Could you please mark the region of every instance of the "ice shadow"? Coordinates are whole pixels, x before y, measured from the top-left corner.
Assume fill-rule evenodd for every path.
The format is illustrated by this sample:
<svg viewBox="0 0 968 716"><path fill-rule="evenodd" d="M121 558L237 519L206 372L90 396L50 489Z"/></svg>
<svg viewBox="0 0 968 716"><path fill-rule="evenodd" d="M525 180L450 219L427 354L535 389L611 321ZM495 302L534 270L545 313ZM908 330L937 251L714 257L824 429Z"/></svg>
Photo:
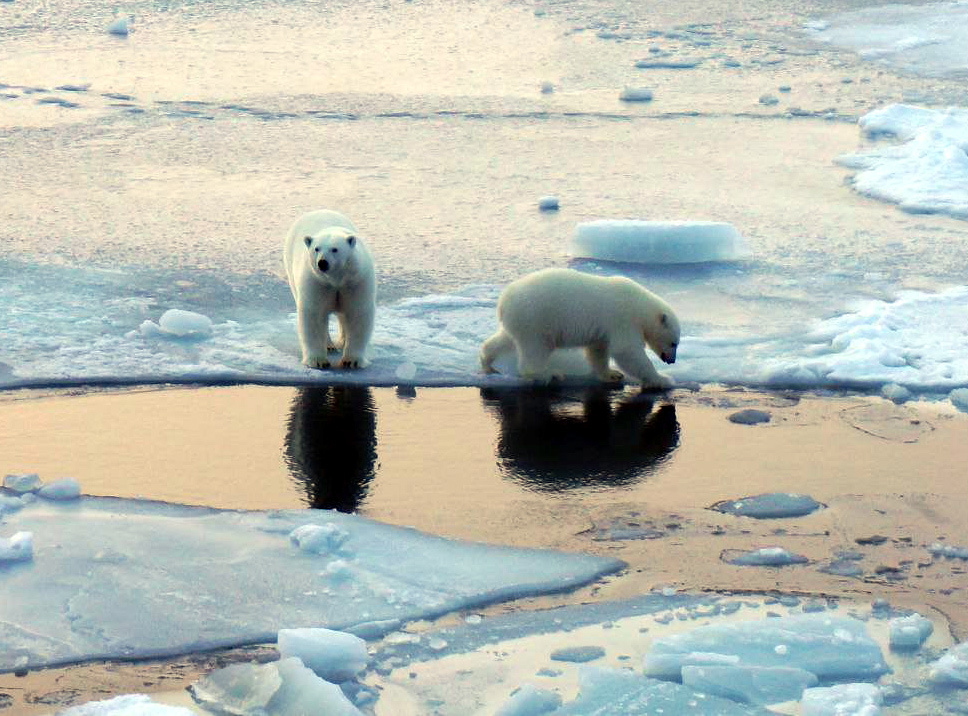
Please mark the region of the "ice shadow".
<svg viewBox="0 0 968 716"><path fill-rule="evenodd" d="M292 401L284 445L285 460L293 479L305 492L309 508L332 509L347 513L355 512L366 497L377 467L376 409L371 389L367 387L345 386L307 386L298 389Z"/></svg>
<svg viewBox="0 0 968 716"><path fill-rule="evenodd" d="M497 451L499 468L505 477L542 492L561 492L576 489L605 489L628 486L646 477L661 467L679 445L680 429L674 404L655 405L654 396L644 392L632 395L595 387L577 390L548 388L540 389L487 388L481 391L485 409L497 416L500 424Z"/></svg>

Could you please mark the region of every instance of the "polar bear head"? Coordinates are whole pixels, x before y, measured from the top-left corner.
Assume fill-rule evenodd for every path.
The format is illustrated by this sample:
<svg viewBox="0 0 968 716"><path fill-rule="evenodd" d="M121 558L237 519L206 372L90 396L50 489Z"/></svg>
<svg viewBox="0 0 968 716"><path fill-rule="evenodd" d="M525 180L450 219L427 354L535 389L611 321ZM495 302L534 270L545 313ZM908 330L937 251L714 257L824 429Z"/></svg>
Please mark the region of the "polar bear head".
<svg viewBox="0 0 968 716"><path fill-rule="evenodd" d="M677 316L665 305L657 310L653 320L646 327L644 333L645 341L660 358L664 362L668 364L674 363L680 338L680 327Z"/></svg>
<svg viewBox="0 0 968 716"><path fill-rule="evenodd" d="M355 270L353 257L358 241L357 237L352 230L339 226L330 226L311 236L304 236L304 243L307 248L313 273L322 280L328 283L339 284L347 274Z"/></svg>

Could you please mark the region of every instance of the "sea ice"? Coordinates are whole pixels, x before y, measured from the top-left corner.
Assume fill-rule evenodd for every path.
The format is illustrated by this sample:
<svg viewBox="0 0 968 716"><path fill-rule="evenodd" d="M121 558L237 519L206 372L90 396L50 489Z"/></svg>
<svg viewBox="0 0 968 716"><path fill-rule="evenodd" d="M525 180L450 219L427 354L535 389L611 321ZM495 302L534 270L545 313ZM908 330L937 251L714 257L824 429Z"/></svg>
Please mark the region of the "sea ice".
<svg viewBox="0 0 968 716"><path fill-rule="evenodd" d="M77 499L81 494L81 487L79 482L73 478L64 478L44 485L36 492L41 497L51 500L70 500Z"/></svg>
<svg viewBox="0 0 968 716"><path fill-rule="evenodd" d="M605 650L599 646L572 646L555 650L550 655L551 660L578 663L583 663L599 659L605 656Z"/></svg>
<svg viewBox="0 0 968 716"><path fill-rule="evenodd" d="M804 556L792 553L782 547L771 547L769 548L762 548L736 554L728 554L726 561L734 565L749 566L783 566L806 563L810 561Z"/></svg>
<svg viewBox="0 0 968 716"><path fill-rule="evenodd" d="M738 424L752 425L769 422L772 416L769 412L757 409L750 408L737 411L729 415L727 419L731 422Z"/></svg>
<svg viewBox="0 0 968 716"><path fill-rule="evenodd" d="M897 404L901 404L911 399L912 395L911 391L904 387L896 383L888 383L881 388L881 394L886 398Z"/></svg>
<svg viewBox="0 0 968 716"><path fill-rule="evenodd" d="M572 253L577 257L619 262L654 264L680 264L739 260L749 255L746 243L735 227L727 223L704 221L650 221L628 220L599 220L577 224L572 243Z"/></svg>
<svg viewBox="0 0 968 716"><path fill-rule="evenodd" d="M33 553L33 535L31 532L21 531L14 534L9 538L4 538L0 537L0 564L7 562L14 562L31 561Z"/></svg>
<svg viewBox="0 0 968 716"><path fill-rule="evenodd" d="M890 622L890 647L895 650L917 650L933 632L933 622L919 614L915 613L906 616L893 618Z"/></svg>
<svg viewBox="0 0 968 716"><path fill-rule="evenodd" d="M683 684L702 692L719 696L743 703L766 705L793 700L799 700L804 690L817 685L819 679L812 673L799 668L781 667L734 666L703 666L683 665L681 671Z"/></svg>
<svg viewBox="0 0 968 716"><path fill-rule="evenodd" d="M179 338L202 338L211 337L213 330L213 324L209 317L195 312L179 309L169 309L163 313L159 320L158 327L162 333Z"/></svg>
<svg viewBox="0 0 968 716"><path fill-rule="evenodd" d="M722 501L712 505L711 509L724 513L761 519L787 518L805 516L825 506L808 495L793 493L766 493L758 495L746 497L735 500Z"/></svg>
<svg viewBox="0 0 968 716"><path fill-rule="evenodd" d="M494 602L575 587L623 567L620 561L540 550L524 550L455 541L370 521L358 516L320 510L292 510L269 512L226 511L153 502L84 496L70 503L36 499L17 512L3 512L4 528L35 534L33 560L6 569L0 590L0 672L101 658L151 657L274 640L279 629L313 627L348 630L359 624L394 624ZM288 537L294 530L313 524L330 534L346 533L337 557L351 567L332 575L326 570L335 555L299 549ZM8 550L19 557L26 553L23 535Z"/></svg>
<svg viewBox="0 0 968 716"><path fill-rule="evenodd" d="M120 37L128 37L130 30L130 19L126 16L119 16L107 28L108 33Z"/></svg>
<svg viewBox="0 0 968 716"><path fill-rule="evenodd" d="M4 477L3 487L15 493L22 494L30 492L34 492L41 487L42 482L38 474L34 473L26 474L9 474Z"/></svg>
<svg viewBox="0 0 968 716"><path fill-rule="evenodd" d="M560 207L558 196L548 195L540 198L538 202L538 208L542 211L557 211Z"/></svg>
<svg viewBox="0 0 968 716"><path fill-rule="evenodd" d="M509 699L495 712L494 716L538 716L552 712L563 704L561 696L551 691L538 688L531 684L525 684L515 691Z"/></svg>
<svg viewBox="0 0 968 716"><path fill-rule="evenodd" d="M626 102L647 102L653 100L653 93L651 89L639 87L632 87L626 86L620 94L619 99Z"/></svg>
<svg viewBox="0 0 968 716"><path fill-rule="evenodd" d="M681 678L681 668L677 671L674 667L675 660L680 659L682 665L695 664L692 655L697 653L720 655L724 658L735 658L739 664L747 666L790 667L809 671L822 680L843 680L857 678L875 678L888 671L878 644L867 635L863 622L849 617L838 617L825 614L807 614L732 624L714 624L683 633L659 637L654 641L645 661L645 674L661 677Z"/></svg>
<svg viewBox="0 0 968 716"><path fill-rule="evenodd" d="M320 628L303 628L301 629L283 629L278 632L278 649L282 658L298 657L302 663L323 679L336 684L355 678L357 674L365 669L369 659L366 642L357 636L344 632Z"/></svg>
<svg viewBox="0 0 968 716"><path fill-rule="evenodd" d="M933 555L956 559L968 560L968 548L960 547L954 545L946 544L939 542L934 542L927 550Z"/></svg>
<svg viewBox="0 0 968 716"><path fill-rule="evenodd" d="M208 710L218 713L252 716L292 716L296 714L324 714L328 716L363 716L361 711L352 704L339 687L319 677L296 657L290 657L263 665L253 664L237 664L215 671L196 682L191 688L192 697Z"/></svg>
<svg viewBox="0 0 968 716"><path fill-rule="evenodd" d="M948 397L951 403L957 408L963 412L968 412L968 388L957 388L950 391Z"/></svg>
<svg viewBox="0 0 968 716"><path fill-rule="evenodd" d="M879 707L882 702L882 695L878 686L867 683L851 683L824 687L809 688L802 695L800 716L877 716L881 713Z"/></svg>
<svg viewBox="0 0 968 716"><path fill-rule="evenodd" d="M943 655L931 664L929 670L929 678L933 683L964 688L968 688L968 642L963 642L951 648Z"/></svg>
<svg viewBox="0 0 968 716"><path fill-rule="evenodd" d="M960 218L968 217L968 109L929 110L924 108L895 104L864 115L859 121L861 127L869 136L891 135L902 143L875 147L864 152L838 157L837 162L858 172L852 179L852 186L859 192L877 199L897 204L904 210L915 213L945 213Z"/></svg>

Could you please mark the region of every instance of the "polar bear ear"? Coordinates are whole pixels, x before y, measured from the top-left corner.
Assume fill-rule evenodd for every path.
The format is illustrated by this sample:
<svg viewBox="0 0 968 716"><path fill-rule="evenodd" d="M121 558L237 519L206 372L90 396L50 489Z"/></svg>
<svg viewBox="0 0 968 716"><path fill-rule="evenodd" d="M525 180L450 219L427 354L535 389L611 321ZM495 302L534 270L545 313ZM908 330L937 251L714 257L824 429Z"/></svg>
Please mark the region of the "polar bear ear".
<svg viewBox="0 0 968 716"><path fill-rule="evenodd" d="M305 245L307 248L311 246L313 239L311 236L308 235L304 237L304 241Z"/></svg>
<svg viewBox="0 0 968 716"><path fill-rule="evenodd" d="M356 241L356 236L351 234L347 237L347 242L350 247L354 246Z"/></svg>

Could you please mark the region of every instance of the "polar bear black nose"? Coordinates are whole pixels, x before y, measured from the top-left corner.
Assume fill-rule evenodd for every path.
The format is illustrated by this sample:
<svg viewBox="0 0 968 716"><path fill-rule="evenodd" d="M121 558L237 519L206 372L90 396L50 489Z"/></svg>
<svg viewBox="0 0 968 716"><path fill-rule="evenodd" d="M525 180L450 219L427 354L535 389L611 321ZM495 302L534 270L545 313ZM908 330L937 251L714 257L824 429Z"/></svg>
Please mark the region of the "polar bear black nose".
<svg viewBox="0 0 968 716"><path fill-rule="evenodd" d="M323 259L319 260L317 265L321 271L327 271L329 267L329 263L326 259Z"/></svg>

